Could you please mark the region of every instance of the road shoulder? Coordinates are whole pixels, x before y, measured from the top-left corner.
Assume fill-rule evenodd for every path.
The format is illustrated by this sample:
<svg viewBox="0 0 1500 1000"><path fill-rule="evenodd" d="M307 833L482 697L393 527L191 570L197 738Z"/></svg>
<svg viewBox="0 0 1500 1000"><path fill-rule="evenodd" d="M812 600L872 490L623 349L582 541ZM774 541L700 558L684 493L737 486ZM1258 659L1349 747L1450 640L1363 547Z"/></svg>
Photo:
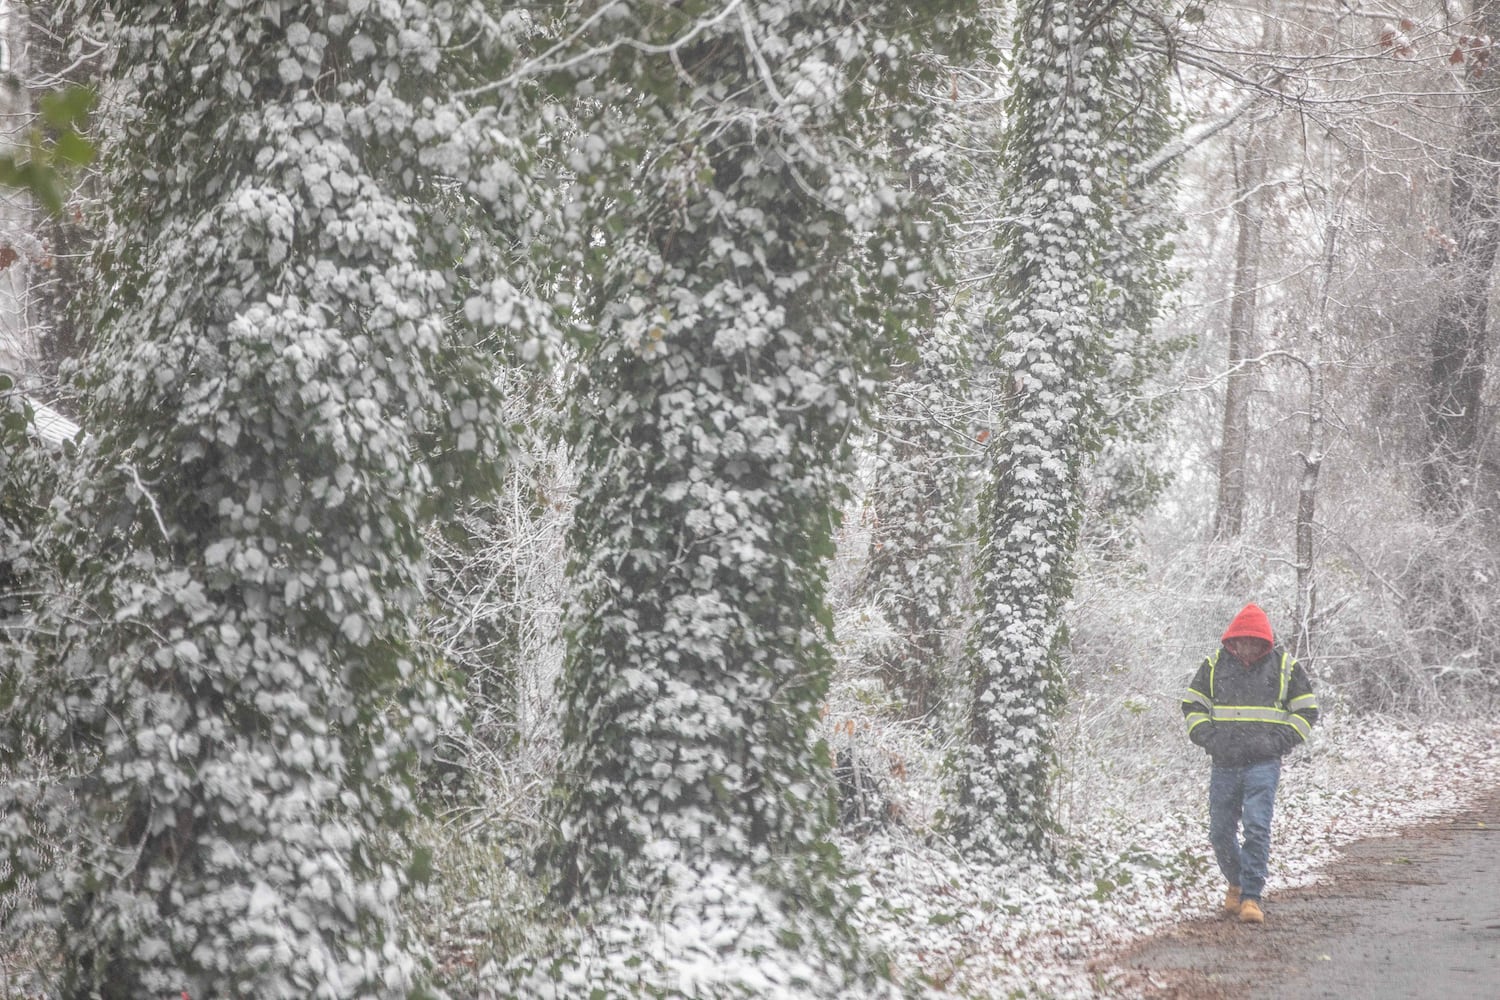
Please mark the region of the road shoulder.
<svg viewBox="0 0 1500 1000"><path fill-rule="evenodd" d="M1500 976L1500 790L1493 791L1449 819L1408 829L1397 836L1363 840L1347 845L1319 883L1274 894L1266 900L1267 923L1260 926L1241 925L1231 919L1211 918L1187 922L1136 943L1092 964L1099 981L1109 983L1111 994L1165 1000L1237 1000L1254 996L1389 998L1486 995Z"/></svg>

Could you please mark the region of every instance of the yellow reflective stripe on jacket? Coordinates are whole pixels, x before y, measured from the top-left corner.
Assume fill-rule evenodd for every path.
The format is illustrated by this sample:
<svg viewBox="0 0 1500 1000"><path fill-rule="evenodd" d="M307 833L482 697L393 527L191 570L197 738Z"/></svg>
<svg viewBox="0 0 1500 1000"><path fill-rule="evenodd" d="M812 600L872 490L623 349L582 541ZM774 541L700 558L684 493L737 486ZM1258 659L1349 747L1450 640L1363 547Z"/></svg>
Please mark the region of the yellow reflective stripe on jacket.
<svg viewBox="0 0 1500 1000"><path fill-rule="evenodd" d="M1207 696L1193 688L1189 687L1185 695L1181 700L1184 706L1194 705L1201 707L1204 711L1196 711L1186 712L1184 716L1189 736L1199 724L1211 721L1214 706Z"/></svg>
<svg viewBox="0 0 1500 1000"><path fill-rule="evenodd" d="M1296 729L1304 740L1310 735L1310 725L1306 719L1293 712L1272 707L1252 706L1216 706L1212 715L1215 721L1258 722L1289 725Z"/></svg>
<svg viewBox="0 0 1500 1000"><path fill-rule="evenodd" d="M1287 690L1291 674L1296 665L1296 661L1290 659L1289 654L1283 653L1281 664L1281 676L1280 695L1278 703L1286 706L1288 717L1285 721L1296 729L1302 739L1306 741L1310 735L1311 725L1303 716L1296 714L1298 711L1310 709L1319 710L1316 696L1312 692L1293 698L1289 704L1286 700Z"/></svg>
<svg viewBox="0 0 1500 1000"><path fill-rule="evenodd" d="M1219 721L1253 721L1282 722L1289 713L1281 709L1264 706L1216 706L1213 714L1215 719Z"/></svg>
<svg viewBox="0 0 1500 1000"><path fill-rule="evenodd" d="M1219 656L1217 649L1209 658L1209 693L1205 694L1190 687L1188 691L1188 697L1183 698L1184 702L1195 702L1202 705L1207 710L1207 714L1192 713L1187 715L1188 729L1189 736L1198 724L1212 720L1215 707L1212 700L1212 693L1214 689L1214 674Z"/></svg>

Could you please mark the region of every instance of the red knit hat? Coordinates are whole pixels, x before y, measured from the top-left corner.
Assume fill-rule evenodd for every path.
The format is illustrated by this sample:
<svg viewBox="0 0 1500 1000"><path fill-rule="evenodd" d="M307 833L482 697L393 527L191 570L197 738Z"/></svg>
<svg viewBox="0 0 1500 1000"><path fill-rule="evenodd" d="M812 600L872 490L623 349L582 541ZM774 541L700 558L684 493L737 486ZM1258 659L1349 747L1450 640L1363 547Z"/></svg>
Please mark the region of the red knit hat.
<svg viewBox="0 0 1500 1000"><path fill-rule="evenodd" d="M1238 637L1257 638L1270 643L1274 642L1273 632L1268 617L1262 609L1254 603L1249 603L1237 614L1223 634L1220 641Z"/></svg>

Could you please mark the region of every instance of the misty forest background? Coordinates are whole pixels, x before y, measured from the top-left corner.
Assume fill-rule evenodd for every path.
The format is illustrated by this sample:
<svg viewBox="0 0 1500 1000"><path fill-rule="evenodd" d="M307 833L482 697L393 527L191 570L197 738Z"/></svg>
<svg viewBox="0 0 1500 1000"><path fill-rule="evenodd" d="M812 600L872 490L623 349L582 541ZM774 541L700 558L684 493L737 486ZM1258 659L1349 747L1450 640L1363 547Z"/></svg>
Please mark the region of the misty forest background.
<svg viewBox="0 0 1500 1000"><path fill-rule="evenodd" d="M1167 782L1204 768L1181 734L1178 690L1236 610L1255 599L1316 678L1329 746L1382 720L1416 731L1493 714L1500 685L1500 463L1489 309L1500 230L1500 3L1242 0L765 0L455 4L435 0L11 0L3 11L10 131L0 278L11 296L0 388L0 820L3 966L15 989L61 997L559 996L854 997L986 990L888 947L908 911L881 894L882 858L927 856L1020 893L1053 878L1109 895L1087 837L1162 812ZM1202 860L1155 856L1149 843L1130 857L1207 881ZM59 414L82 430L51 443Z"/></svg>

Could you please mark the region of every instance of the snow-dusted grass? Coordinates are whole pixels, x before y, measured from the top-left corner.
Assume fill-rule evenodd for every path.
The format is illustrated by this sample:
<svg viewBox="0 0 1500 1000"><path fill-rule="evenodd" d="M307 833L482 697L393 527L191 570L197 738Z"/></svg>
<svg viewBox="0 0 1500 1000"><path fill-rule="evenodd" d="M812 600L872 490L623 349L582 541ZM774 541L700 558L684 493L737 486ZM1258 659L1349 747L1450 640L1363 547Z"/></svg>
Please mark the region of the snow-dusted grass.
<svg viewBox="0 0 1500 1000"><path fill-rule="evenodd" d="M1180 724L1158 706L1141 713L1168 727L1128 754L1101 763L1080 743L1065 747L1057 795L1064 812L1058 857L1052 865L978 866L957 856L950 846L915 824L841 842L847 860L858 872L865 894L860 914L865 934L888 950L898 978L920 984L925 997L1128 997L1127 987L1088 965L1122 945L1175 922L1211 914L1223 889L1207 843L1206 787L1209 761L1180 734ZM1286 761L1274 824L1272 870L1267 896L1273 911L1277 891L1316 881L1344 844L1452 813L1483 791L1500 785L1500 728L1491 723L1437 724L1334 715L1315 731L1312 743Z"/></svg>

